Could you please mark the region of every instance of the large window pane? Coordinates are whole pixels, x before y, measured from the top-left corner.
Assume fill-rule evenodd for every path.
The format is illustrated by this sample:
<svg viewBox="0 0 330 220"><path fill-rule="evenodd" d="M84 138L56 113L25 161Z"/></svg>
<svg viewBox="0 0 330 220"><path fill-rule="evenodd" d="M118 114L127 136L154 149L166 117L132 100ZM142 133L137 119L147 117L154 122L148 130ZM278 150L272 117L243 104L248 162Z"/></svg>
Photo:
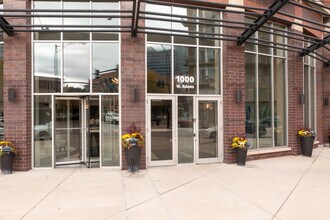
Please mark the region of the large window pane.
<svg viewBox="0 0 330 220"><path fill-rule="evenodd" d="M172 79L171 74L171 46L167 45L161 45L163 44L158 45L150 44L147 49L147 72L148 70L147 77L147 89L148 93L171 93L171 83Z"/></svg>
<svg viewBox="0 0 330 220"><path fill-rule="evenodd" d="M271 98L272 100L271 73L271 57L263 56L259 56L258 71L258 96L259 110L258 108L259 114L259 127L260 125L259 132L259 147L261 148L272 147L272 138L273 134L272 121L273 121L272 114L272 105ZM262 132L265 131L265 133Z"/></svg>
<svg viewBox="0 0 330 220"><path fill-rule="evenodd" d="M93 79L92 83L93 87L93 92L97 92L116 93L118 92L119 82L119 48L118 43L94 43L93 46Z"/></svg>
<svg viewBox="0 0 330 220"><path fill-rule="evenodd" d="M175 47L174 50L174 90L176 94L195 94L196 92L196 57L196 48L188 47Z"/></svg>
<svg viewBox="0 0 330 220"><path fill-rule="evenodd" d="M274 58L274 138L275 146L284 146L286 143L285 128L286 130L286 119L285 114L286 104L285 99L286 89L285 84L286 86L285 79L285 66L284 59L280 59Z"/></svg>
<svg viewBox="0 0 330 220"><path fill-rule="evenodd" d="M60 44L54 43L35 43L34 46L34 91L38 93L44 93L61 92L61 53L62 53Z"/></svg>
<svg viewBox="0 0 330 220"><path fill-rule="evenodd" d="M163 21L157 20L157 18L160 19L171 19L171 15L172 11L171 6L158 5L154 4L146 4L146 11L149 12L155 13L168 14L168 16L157 15L151 14L153 15L147 15L147 17L151 17L156 19L148 19L146 21L146 27L155 28L160 29L158 28L165 29L171 29L172 27L171 22L169 21ZM161 32L170 33L170 31L164 30L165 31L152 30L151 28L150 32Z"/></svg>
<svg viewBox="0 0 330 220"><path fill-rule="evenodd" d="M215 34L220 34L220 22L216 20L220 20L220 13L212 11L200 10L199 13L199 17L201 18L199 21L200 24L199 27L200 36L203 37L211 37L209 38L215 37L219 38L221 36ZM204 38L200 38L200 44L203 45L216 46L220 46L220 42L219 40L215 40Z"/></svg>
<svg viewBox="0 0 330 220"><path fill-rule="evenodd" d="M201 48L199 52L199 93L202 94L220 94L220 87L221 83L220 82L221 78L220 69L220 50L218 49L213 49Z"/></svg>
<svg viewBox="0 0 330 220"><path fill-rule="evenodd" d="M179 95L178 100L178 163L193 163L194 159L194 138L193 115L193 97L180 97Z"/></svg>
<svg viewBox="0 0 330 220"><path fill-rule="evenodd" d="M173 34L184 35L191 35L195 36L197 34L189 33L184 33L179 31L194 32L196 32L196 24L190 23L196 21L196 19L188 18L180 18L173 16L173 20L176 22L172 22L172 26L173 30L180 30L177 32L173 31ZM179 15L183 16L196 17L196 11L195 9L191 9L175 7L173 9L173 15ZM174 37L174 41L175 43L188 44L196 44L196 38L190 37L181 37L176 36Z"/></svg>
<svg viewBox="0 0 330 220"><path fill-rule="evenodd" d="M64 75L63 92L90 92L90 47L89 43L64 43Z"/></svg>
<svg viewBox="0 0 330 220"><path fill-rule="evenodd" d="M101 117L102 124L101 131L102 151L101 158L102 162L102 166L120 166L120 154L119 131L120 127L119 118L119 105L118 96L102 96L101 102L101 106L102 118Z"/></svg>
<svg viewBox="0 0 330 220"><path fill-rule="evenodd" d="M51 96L35 96L34 99L34 167L52 167L52 107Z"/></svg>
<svg viewBox="0 0 330 220"><path fill-rule="evenodd" d="M256 95L256 55L246 53L245 57L246 57L245 63L246 83L246 95L245 110L246 118L245 125L245 129L247 136L248 141L252 146L250 147L255 148L257 147L256 143L257 131L257 118L256 113L257 115L256 108L257 110Z"/></svg>

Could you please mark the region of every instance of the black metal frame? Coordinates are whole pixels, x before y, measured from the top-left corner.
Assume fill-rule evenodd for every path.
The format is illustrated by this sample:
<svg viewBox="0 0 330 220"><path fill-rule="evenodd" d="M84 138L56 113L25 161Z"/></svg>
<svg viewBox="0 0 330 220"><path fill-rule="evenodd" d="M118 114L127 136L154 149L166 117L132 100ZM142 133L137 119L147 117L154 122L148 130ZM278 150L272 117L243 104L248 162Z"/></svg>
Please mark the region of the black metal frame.
<svg viewBox="0 0 330 220"><path fill-rule="evenodd" d="M149 34L149 33L183 37L197 38L215 40L236 41L238 47L247 41L250 43L257 44L299 53L299 56L303 56L308 55L313 57L323 62L325 66L330 66L330 60L314 51L322 47L329 51L330 35L321 39L317 37L289 30L284 30L274 27L269 27L264 25L269 19L275 19L287 25L295 25L317 31L323 33L330 34L330 31L327 30L330 26L325 24L299 17L280 10L286 4L292 7L298 7L302 10L307 10L318 13L329 18L330 14L328 14L320 8L329 10L330 7L319 4L310 0L303 0L308 5L291 0L275 0L273 4L268 8L254 7L239 5L209 2L198 0L182 0L178 1L172 0L117 0L120 1L127 1L132 3L132 10L83 10L65 9L61 10L47 9L0 9L0 27L8 36L13 37L15 32L123 32L130 32L132 37L137 37L138 33ZM6 20L7 18L14 19L29 19L38 17L61 18L116 18L131 19L131 26L127 25L42 25L38 24L24 25L12 25ZM174 7L181 7L219 12L224 12L230 14L243 14L246 16L258 17L254 22L241 22L225 19L214 19L183 15L152 12L141 10L141 3L148 4L153 4ZM229 35L217 33L208 33L200 31L167 29L160 27L150 27L139 25L139 20L154 20L175 23L180 23L199 26L200 25L212 27L242 29L243 33L239 36ZM306 48L280 44L265 40L250 38L257 31L297 40L311 44L310 46ZM292 21L292 18L301 21L301 22ZM310 55L312 53L316 56Z"/></svg>

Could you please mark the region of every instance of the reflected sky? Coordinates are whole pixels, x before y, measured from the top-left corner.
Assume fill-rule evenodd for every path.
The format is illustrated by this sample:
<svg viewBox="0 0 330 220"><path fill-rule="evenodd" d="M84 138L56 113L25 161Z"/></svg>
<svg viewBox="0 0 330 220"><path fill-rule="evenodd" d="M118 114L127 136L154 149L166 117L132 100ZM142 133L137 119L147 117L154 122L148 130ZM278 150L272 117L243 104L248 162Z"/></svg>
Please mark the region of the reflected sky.
<svg viewBox="0 0 330 220"><path fill-rule="evenodd" d="M60 53L61 53L60 44L52 43L35 43L34 46L34 67L35 75L38 76L53 77L55 76L60 77L60 68L61 64Z"/></svg>

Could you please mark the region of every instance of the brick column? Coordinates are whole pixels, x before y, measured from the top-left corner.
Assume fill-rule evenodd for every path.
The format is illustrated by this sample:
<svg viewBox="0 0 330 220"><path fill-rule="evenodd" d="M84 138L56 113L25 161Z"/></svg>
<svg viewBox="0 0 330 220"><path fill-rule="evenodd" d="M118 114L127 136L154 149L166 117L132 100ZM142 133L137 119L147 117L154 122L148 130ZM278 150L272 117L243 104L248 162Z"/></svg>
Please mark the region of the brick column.
<svg viewBox="0 0 330 220"><path fill-rule="evenodd" d="M236 42L228 41L224 41L223 44L223 104L224 148L224 163L232 163L236 161L235 151L231 148L231 141L234 136L245 132L245 59L244 46L237 46ZM236 14L224 13L224 19L227 20L244 21L244 15L240 14ZM242 29L228 28L224 28L224 34L228 34L237 36L242 33ZM236 102L236 90L242 90L243 95L241 103Z"/></svg>
<svg viewBox="0 0 330 220"><path fill-rule="evenodd" d="M145 81L145 38L144 34L140 34L136 37L131 37L131 33L122 33L121 36L121 107L121 118L122 133L124 134L132 122L137 126L141 128L143 136L145 137L146 122L145 115L146 92ZM146 169L146 150L143 146L140 159L140 169ZM132 10L132 2L121 2L121 6L122 10ZM138 91L138 101L134 102L132 100L132 88L136 88ZM127 170L125 152L122 148L122 168ZM122 19L122 25L131 25L132 19ZM143 20L139 20L139 25L143 25ZM145 4L141 4L141 10L144 5Z"/></svg>
<svg viewBox="0 0 330 220"><path fill-rule="evenodd" d="M301 154L301 150L300 143L297 133L300 129L304 127L304 105L300 103L299 98L302 93L303 95L303 91L304 81L303 82L304 75L304 71L303 58L298 56L297 52L292 52L288 51L288 145L292 150L292 154L295 155ZM303 42L293 39L288 39L288 44L294 46L298 47L303 48Z"/></svg>
<svg viewBox="0 0 330 220"><path fill-rule="evenodd" d="M26 171L31 169L31 116L32 112L31 107L31 33L15 33L15 37L10 37L4 36L4 105L5 127L5 136L7 140L12 141L18 152L14 165L14 170L21 171ZM4 9L30 9L30 0L4 0ZM30 19L7 19L10 24L22 25L30 23ZM13 103L8 101L8 88L14 88L16 92L16 99Z"/></svg>

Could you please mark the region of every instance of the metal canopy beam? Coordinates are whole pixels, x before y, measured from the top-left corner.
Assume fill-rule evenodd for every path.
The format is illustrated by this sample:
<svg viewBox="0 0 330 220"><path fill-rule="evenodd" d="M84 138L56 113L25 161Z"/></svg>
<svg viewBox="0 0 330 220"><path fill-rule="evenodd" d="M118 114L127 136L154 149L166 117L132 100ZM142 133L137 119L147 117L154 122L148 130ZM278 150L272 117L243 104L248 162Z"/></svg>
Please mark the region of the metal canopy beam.
<svg viewBox="0 0 330 220"><path fill-rule="evenodd" d="M133 4L132 21L131 36L133 37L137 37L138 29L139 16L140 10L140 2L141 4L140 0L134 0Z"/></svg>
<svg viewBox="0 0 330 220"><path fill-rule="evenodd" d="M310 53L320 48L321 47L325 46L326 44L330 43L330 35L328 35L328 36L324 38L324 39L319 42L315 43L304 49L299 53L299 56L302 57L309 54Z"/></svg>
<svg viewBox="0 0 330 220"><path fill-rule="evenodd" d="M0 27L8 36L13 37L14 35L14 29L11 27L10 26L6 19L4 17L0 17Z"/></svg>
<svg viewBox="0 0 330 220"><path fill-rule="evenodd" d="M266 10L262 16L261 16L241 34L237 39L237 45L240 46L260 28L266 22L290 0L276 0L269 8L269 10Z"/></svg>

